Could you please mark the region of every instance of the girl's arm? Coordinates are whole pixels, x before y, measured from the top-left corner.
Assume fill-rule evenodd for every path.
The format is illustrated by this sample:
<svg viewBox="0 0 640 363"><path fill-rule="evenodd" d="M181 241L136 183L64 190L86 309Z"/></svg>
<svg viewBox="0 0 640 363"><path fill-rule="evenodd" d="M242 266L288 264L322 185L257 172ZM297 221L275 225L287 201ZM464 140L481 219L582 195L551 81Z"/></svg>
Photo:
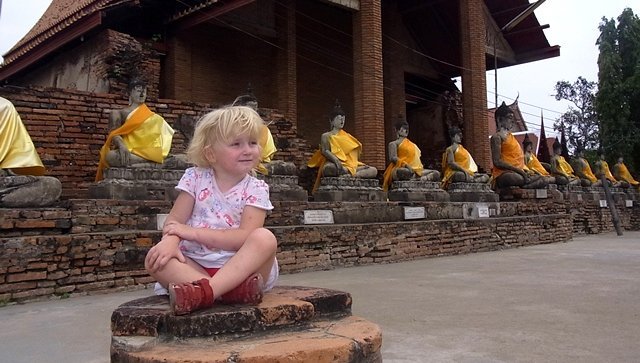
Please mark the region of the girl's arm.
<svg viewBox="0 0 640 363"><path fill-rule="evenodd" d="M185 258L178 247L180 241L180 237L167 232L168 226L176 224L185 224L192 212L195 199L183 190L178 196L165 222L163 229L163 236L160 242L150 249L145 259L145 265L152 273L162 268L171 258L175 258L181 262L185 262Z"/></svg>
<svg viewBox="0 0 640 363"><path fill-rule="evenodd" d="M234 251L239 250L246 240L249 234L256 229L262 227L267 214L266 210L261 209L253 206L245 206L243 210L242 216L239 228L219 229L199 228L195 228L179 223L165 224L165 229L167 234L178 236L179 238L197 242L211 249L222 249L230 251Z"/></svg>

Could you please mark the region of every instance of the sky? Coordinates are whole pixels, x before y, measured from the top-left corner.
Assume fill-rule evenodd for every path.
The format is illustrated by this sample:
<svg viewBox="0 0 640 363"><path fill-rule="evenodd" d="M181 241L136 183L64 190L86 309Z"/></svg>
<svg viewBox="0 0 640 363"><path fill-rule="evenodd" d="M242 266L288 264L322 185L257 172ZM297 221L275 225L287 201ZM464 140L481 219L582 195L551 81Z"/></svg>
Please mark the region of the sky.
<svg viewBox="0 0 640 363"><path fill-rule="evenodd" d="M640 14L640 3L636 0L547 0L534 12L540 24L549 24L550 28L543 30L551 45L560 45L560 57L504 68L498 69L498 103L505 101L508 105L517 97L524 118L530 130L539 130L541 112L543 113L547 136L551 136L553 121L568 109L570 103L554 100L554 87L556 82L564 80L573 83L580 75L590 81L597 81L597 64L598 50L595 43L599 34L598 27L603 17L616 18L627 7L632 8L635 14ZM29 31L50 4L52 0L0 0L0 55L4 54ZM494 107L494 71L487 71L488 107Z"/></svg>

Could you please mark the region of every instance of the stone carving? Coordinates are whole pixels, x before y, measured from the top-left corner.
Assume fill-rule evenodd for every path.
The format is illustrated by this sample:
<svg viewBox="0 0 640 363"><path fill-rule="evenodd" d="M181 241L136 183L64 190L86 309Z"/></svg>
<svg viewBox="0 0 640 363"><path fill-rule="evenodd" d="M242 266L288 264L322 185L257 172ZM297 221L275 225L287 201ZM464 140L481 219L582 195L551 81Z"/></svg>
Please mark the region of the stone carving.
<svg viewBox="0 0 640 363"><path fill-rule="evenodd" d="M616 179L625 182L629 185L635 188L640 188L640 182L636 181L633 177L624 163L624 159L621 155L617 161L617 162L614 166L614 175Z"/></svg>
<svg viewBox="0 0 640 363"><path fill-rule="evenodd" d="M602 185L601 181L595 176L588 161L584 157L584 153L582 149L578 148L576 151L576 154L573 163L574 174L579 177L581 181L581 185L585 187L598 187Z"/></svg>
<svg viewBox="0 0 640 363"><path fill-rule="evenodd" d="M318 168L318 175L313 190L316 191L320 185L321 178L326 177L336 177L375 178L377 175L377 168L366 165L359 160L362 149L362 145L355 137L343 130L345 123L345 114L337 99L335 105L330 117L331 130L322 134L321 139L320 147L314 154L308 162L308 166L312 168Z"/></svg>
<svg viewBox="0 0 640 363"><path fill-rule="evenodd" d="M537 157L533 151L533 145L526 133L523 142L524 156L525 164L530 171L541 176L546 180L548 184L555 184L555 179L549 172L551 167L549 164L540 162Z"/></svg>
<svg viewBox="0 0 640 363"><path fill-rule="evenodd" d="M440 179L440 173L435 170L425 169L420 159L421 152L417 145L412 142L408 139L409 127L408 123L402 118L395 126L397 139L389 143L388 148L388 158L390 162L384 173L383 182L383 190L387 191L391 185L392 181L404 181L412 179L435 182Z"/></svg>
<svg viewBox="0 0 640 363"><path fill-rule="evenodd" d="M617 188L622 188L630 186L627 182L622 181L618 181L613 175L605 158L604 152L600 151L599 154L599 159L595 165L595 174L598 179L601 179L602 175L609 182L612 187Z"/></svg>
<svg viewBox="0 0 640 363"><path fill-rule="evenodd" d="M490 137L493 166L492 173L492 187L497 188L517 187L526 188L545 188L548 184L546 180L541 176L534 173L527 168L524 161L524 156L520 145L510 131L513 126L514 118L514 114L504 102L499 106L495 112L495 117L497 129L496 133Z"/></svg>
<svg viewBox="0 0 640 363"><path fill-rule="evenodd" d="M129 85L129 105L124 108L112 111L109 120L109 126L110 132L100 152L100 160L96 177L96 181L103 180L103 170L108 167L147 168L185 169L187 165L185 155L169 156L174 130L161 116L153 112L146 106L147 86L143 80L133 80Z"/></svg>
<svg viewBox="0 0 640 363"><path fill-rule="evenodd" d="M0 207L41 207L49 205L58 200L61 194L62 188L60 181L55 177L44 176L45 169L32 141L20 117L12 103L7 99L0 97Z"/></svg>
<svg viewBox="0 0 640 363"><path fill-rule="evenodd" d="M462 139L462 133L460 129L454 126L449 129L449 133L452 143L444 152L442 158L443 173L442 186L446 190L450 183L487 183L489 180L489 176L482 173L478 173L478 167L470 153L465 149L461 143Z"/></svg>
<svg viewBox="0 0 640 363"><path fill-rule="evenodd" d="M564 158L561 154L562 152L562 146L558 140L556 139L553 145L553 155L551 158L551 173L554 177L557 185L564 185L577 186L581 184L580 178L575 175L573 169L569 163Z"/></svg>

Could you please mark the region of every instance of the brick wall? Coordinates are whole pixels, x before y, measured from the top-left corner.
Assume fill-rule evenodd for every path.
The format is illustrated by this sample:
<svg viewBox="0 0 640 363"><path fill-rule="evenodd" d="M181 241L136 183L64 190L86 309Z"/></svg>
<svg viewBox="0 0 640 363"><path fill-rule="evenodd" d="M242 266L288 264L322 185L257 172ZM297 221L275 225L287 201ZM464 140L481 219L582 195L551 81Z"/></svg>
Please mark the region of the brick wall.
<svg viewBox="0 0 640 363"><path fill-rule="evenodd" d="M402 221L402 205L398 203L326 203L323 209L332 209L339 223L328 226L301 225L302 211L306 209L318 209L321 203L276 202L276 208L267 219L267 225L277 236L279 243L278 256L282 272L287 273L375 263L388 263L435 256L478 252L536 244L562 242L571 239L573 233L580 233L574 214L565 212L572 204L547 201L500 203L500 217L478 220L464 220L445 209L460 208L459 203L417 203L427 207L429 220L419 221ZM143 268L143 260L149 248L161 238L161 232L154 230L156 214L169 212L170 202L156 201L68 200L66 208L46 208L30 210L0 209L0 225L2 253L0 257L0 301L22 301L46 296L109 289L114 290L153 282ZM591 203L585 203L584 213L598 215L587 217L594 221L586 233L598 233L612 230L604 209L591 208ZM624 228L634 230L640 229L640 205L620 210ZM367 223L363 218L384 218ZM370 210L369 217L364 216L364 210Z"/></svg>
<svg viewBox="0 0 640 363"><path fill-rule="evenodd" d="M63 196L76 198L86 196L87 188L94 180L99 158L99 151L108 133L108 116L110 110L125 107L128 101L123 96L108 94L96 94L87 92L46 88L17 88L6 86L0 88L0 96L8 99L14 104L33 141L49 175L61 180L63 187ZM311 155L311 147L304 140L297 136L297 129L292 121L285 119L282 114L273 110L263 109L264 119L268 123L280 150L276 155L276 159L295 162L298 166L303 166ZM209 104L163 99L150 99L147 103L151 109L164 117L169 124L174 125L181 115L189 116L194 121L211 108ZM184 136L178 129L173 139L172 153L182 153L186 147Z"/></svg>

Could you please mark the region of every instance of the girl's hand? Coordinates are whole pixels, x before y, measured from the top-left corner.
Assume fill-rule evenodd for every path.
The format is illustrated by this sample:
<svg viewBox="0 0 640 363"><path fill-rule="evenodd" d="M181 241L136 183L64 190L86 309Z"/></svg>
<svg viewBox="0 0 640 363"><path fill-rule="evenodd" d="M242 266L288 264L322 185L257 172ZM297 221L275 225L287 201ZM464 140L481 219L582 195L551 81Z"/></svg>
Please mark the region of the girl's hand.
<svg viewBox="0 0 640 363"><path fill-rule="evenodd" d="M147 254L145 260L145 268L151 272L156 272L164 267L170 259L175 258L180 262L185 263L186 259L178 247L179 242L179 238L169 235L165 235L160 242L151 248Z"/></svg>
<svg viewBox="0 0 640 363"><path fill-rule="evenodd" d="M163 228L163 233L166 235L170 235L179 237L181 239L193 241L197 241L197 229L189 226L188 225L175 222L171 222L166 224Z"/></svg>

